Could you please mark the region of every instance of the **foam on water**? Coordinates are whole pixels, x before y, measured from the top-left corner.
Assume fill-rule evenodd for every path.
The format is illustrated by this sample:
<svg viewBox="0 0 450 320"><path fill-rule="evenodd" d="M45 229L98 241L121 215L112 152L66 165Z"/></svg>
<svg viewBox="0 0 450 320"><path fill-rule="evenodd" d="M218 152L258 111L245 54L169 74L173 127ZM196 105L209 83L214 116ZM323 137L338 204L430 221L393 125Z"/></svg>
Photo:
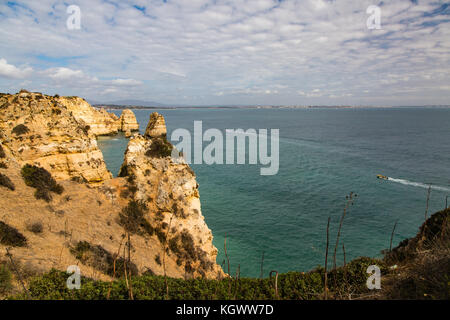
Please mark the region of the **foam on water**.
<svg viewBox="0 0 450 320"><path fill-rule="evenodd" d="M388 177L388 181L390 181L398 183L405 185L413 186L423 188L429 189L430 185L428 185L423 183L408 181L410 180L391 178L393 177ZM432 185L431 183L431 190L432 189L438 190L441 191L445 191L450 192L450 188L448 188L440 186Z"/></svg>

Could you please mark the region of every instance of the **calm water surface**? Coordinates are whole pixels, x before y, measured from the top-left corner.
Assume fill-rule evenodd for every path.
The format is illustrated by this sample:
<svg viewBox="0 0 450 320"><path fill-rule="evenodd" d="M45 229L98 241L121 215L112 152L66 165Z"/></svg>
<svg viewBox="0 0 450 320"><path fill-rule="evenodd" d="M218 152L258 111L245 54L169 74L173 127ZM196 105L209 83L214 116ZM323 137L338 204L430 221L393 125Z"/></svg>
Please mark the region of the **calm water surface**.
<svg viewBox="0 0 450 320"><path fill-rule="evenodd" d="M233 274L239 263L242 276L259 276L261 255L263 251L265 276L271 270L282 272L295 270L306 271L324 262L327 217L331 216L331 234L335 238L340 217L345 205L345 196L352 191L359 195L345 218L341 239L345 244L347 260L359 256L380 256L380 251L388 247L393 225L398 220L394 241L395 245L404 238L414 236L424 219L427 194L427 183L433 183L430 204L430 213L442 209L445 204L445 196L450 194L450 109L407 108L373 109L209 109L156 110L165 116L169 136L175 128L184 128L193 132L193 120L203 120L203 130L208 128L229 129L238 128L247 129L280 128L280 169L276 176L259 176L259 165L192 165L199 183L202 212L214 236L214 244L219 249L218 264L224 261L223 246L225 234ZM128 141L121 134L115 137L99 138L99 145L103 152L108 168L117 176ZM134 110L143 133L151 111ZM383 181L375 178L378 173L397 179L392 181ZM338 259L342 262L342 251Z"/></svg>

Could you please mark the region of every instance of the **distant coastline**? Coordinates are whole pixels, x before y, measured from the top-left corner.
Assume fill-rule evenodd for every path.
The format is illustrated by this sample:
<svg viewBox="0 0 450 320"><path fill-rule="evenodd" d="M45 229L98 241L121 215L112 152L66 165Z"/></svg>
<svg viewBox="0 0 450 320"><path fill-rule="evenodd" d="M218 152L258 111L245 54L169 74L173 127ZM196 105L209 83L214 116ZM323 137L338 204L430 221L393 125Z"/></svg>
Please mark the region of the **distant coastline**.
<svg viewBox="0 0 450 320"><path fill-rule="evenodd" d="M236 105L222 105L200 106L179 106L181 105L173 106L151 106L129 105L103 104L93 104L93 107L98 109L102 108L108 110L121 110L125 109L146 110L167 109L165 110L176 109L350 109L383 108L450 108L450 105L435 105L413 106L355 106L339 105L335 106L321 105L309 105L305 106L295 105L247 105L249 106L243 105L242 106Z"/></svg>

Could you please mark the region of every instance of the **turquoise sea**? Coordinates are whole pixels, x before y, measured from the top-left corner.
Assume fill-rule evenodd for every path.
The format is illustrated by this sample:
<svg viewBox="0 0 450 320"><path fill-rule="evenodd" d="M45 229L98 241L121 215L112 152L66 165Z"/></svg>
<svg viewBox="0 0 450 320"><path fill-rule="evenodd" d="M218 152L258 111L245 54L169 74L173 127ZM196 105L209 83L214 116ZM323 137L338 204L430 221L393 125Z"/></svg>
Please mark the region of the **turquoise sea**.
<svg viewBox="0 0 450 320"><path fill-rule="evenodd" d="M261 177L258 165L191 165L197 175L203 214L214 236L214 244L219 250L217 261L221 265L224 259L223 245L226 234L232 274L240 264L241 276L259 277L260 273L261 257L264 251L264 276L274 269L280 272L308 270L324 262L327 218L331 217L331 246L333 251L338 226L345 204L346 195L354 191L358 196L346 216L343 226L341 240L345 245L347 260L360 256L380 256L380 251L388 248L393 225L398 221L394 238L394 245L406 238L415 235L425 216L428 184L433 184L429 205L429 214L444 208L446 195L450 195L450 108L437 108L404 107L400 108L333 109L194 109L156 110L165 116L169 137L175 128L184 128L193 131L194 120L203 120L203 130L209 128L228 129L271 128L280 129L280 166L278 175ZM127 144L123 134L112 137L99 137L99 143L109 169L117 176ZM152 111L134 110L143 133ZM384 181L376 178L378 173L396 180ZM342 248L340 244L338 263L343 261Z"/></svg>

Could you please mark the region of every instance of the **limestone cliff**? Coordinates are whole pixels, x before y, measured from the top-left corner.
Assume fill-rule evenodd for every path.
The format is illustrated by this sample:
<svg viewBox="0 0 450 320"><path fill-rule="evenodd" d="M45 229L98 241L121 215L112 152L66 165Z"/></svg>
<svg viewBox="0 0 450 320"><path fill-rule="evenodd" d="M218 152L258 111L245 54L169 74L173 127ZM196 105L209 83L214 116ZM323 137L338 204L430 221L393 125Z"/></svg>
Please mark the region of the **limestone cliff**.
<svg viewBox="0 0 450 320"><path fill-rule="evenodd" d="M89 125L91 133L95 135L105 135L116 134L121 128L121 123L119 119L116 115L109 113L104 109L96 110L83 99L78 97L59 97L54 99L61 105L65 106L68 111L72 112L73 116L79 121L83 121L87 125Z"/></svg>
<svg viewBox="0 0 450 320"><path fill-rule="evenodd" d="M150 117L149 122L146 129L145 134L145 136L150 138L152 137L157 138L161 137L165 137L167 132L164 117L156 112L155 112L150 115Z"/></svg>
<svg viewBox="0 0 450 320"><path fill-rule="evenodd" d="M220 269L216 264L217 249L212 245L212 234L205 222L201 210L198 187L194 172L181 158L173 159L171 155L173 147L166 139L166 130L164 118L156 112L151 114L145 135L136 135L129 141L120 175L129 177L133 182L136 191L133 196L134 200L147 202L150 213L149 217L153 224L167 231L166 237L169 244L170 258L174 259L181 271L202 275L213 276L220 273ZM167 230L163 227L167 225Z"/></svg>
<svg viewBox="0 0 450 320"><path fill-rule="evenodd" d="M96 134L110 130L102 128L102 122L86 116L95 113L88 110L90 106L78 98L62 98L21 91L18 95L0 95L0 209L0 222L13 228L26 239L26 244L18 246L5 242L4 235L0 234L0 261L5 258L5 248L10 246L10 251L17 263L44 271L54 268L66 270L69 265L79 265L83 275L98 279L111 279L113 259L122 264L127 255L125 248L130 247L130 267L135 275L147 272L174 277L203 277L212 278L223 276L223 272L216 262L217 249L212 245L212 235L201 212L198 188L193 170L181 160L170 157L173 147L166 139L164 118L156 113L152 114L145 135L136 134L130 139L121 170L121 177L113 178L106 168L101 151L97 147ZM46 201L36 196L36 189L45 185L42 181L32 187L20 173L25 163L46 169L61 186L60 192L55 193ZM81 104L83 112L76 112L76 101ZM49 179L44 172L39 178Z"/></svg>
<svg viewBox="0 0 450 320"><path fill-rule="evenodd" d="M78 121L82 121L89 126L91 133L97 136L102 135L112 135L117 133L120 131L124 132L131 131L139 131L139 125L132 110L128 109L123 110L120 118L112 113L108 113L104 108L97 109L93 108L86 100L78 97L59 97L55 98L59 103L67 108Z"/></svg>
<svg viewBox="0 0 450 320"><path fill-rule="evenodd" d="M92 183L98 183L112 177L103 160L103 156L97 145L96 137L90 129L91 124L87 124L82 120L73 116L74 104L66 101L79 101L84 106L80 98L61 98L48 96L37 93L30 93L22 90L19 94L11 95L7 94L0 97L0 132L3 145L10 150L16 161L22 165L26 163L34 164L43 167L52 173L56 179L79 179Z"/></svg>

